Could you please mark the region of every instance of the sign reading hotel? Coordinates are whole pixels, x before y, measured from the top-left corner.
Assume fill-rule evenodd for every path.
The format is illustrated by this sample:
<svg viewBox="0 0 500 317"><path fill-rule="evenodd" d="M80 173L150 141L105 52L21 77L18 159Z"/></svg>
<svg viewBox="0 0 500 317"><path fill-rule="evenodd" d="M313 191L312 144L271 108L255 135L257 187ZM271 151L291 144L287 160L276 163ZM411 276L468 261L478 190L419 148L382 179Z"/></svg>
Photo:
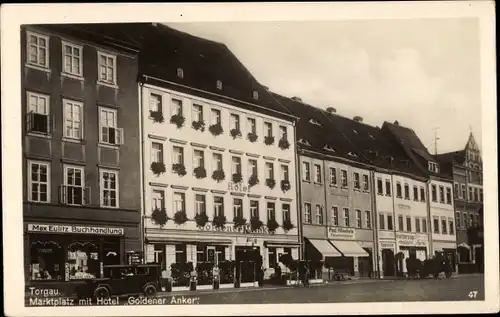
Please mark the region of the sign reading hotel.
<svg viewBox="0 0 500 317"><path fill-rule="evenodd" d="M234 183L230 182L228 184L228 190L231 191L239 192L244 193L248 193L250 192L250 188L249 186L238 183Z"/></svg>
<svg viewBox="0 0 500 317"><path fill-rule="evenodd" d="M120 236L124 235L124 228L102 227L83 226L65 225L59 225L37 224L28 224L28 232L54 233L71 234L77 234L100 235L109 235Z"/></svg>
<svg viewBox="0 0 500 317"><path fill-rule="evenodd" d="M396 238L398 245L403 246L426 246L428 245L427 236L418 235L410 234L402 234L398 233L397 235L396 233Z"/></svg>
<svg viewBox="0 0 500 317"><path fill-rule="evenodd" d="M339 227L328 227L328 238L333 238L331 239L337 238L341 238L355 240L356 236L356 232L355 229L351 228Z"/></svg>
<svg viewBox="0 0 500 317"><path fill-rule="evenodd" d="M252 230L250 224L245 224L247 225L237 227L233 225L225 225L221 228L215 226L211 223L208 223L204 226L198 228L202 231L208 231L223 232L232 233L255 234L263 234L272 235L275 233L273 232L268 230L266 226L264 224L260 229L256 230Z"/></svg>

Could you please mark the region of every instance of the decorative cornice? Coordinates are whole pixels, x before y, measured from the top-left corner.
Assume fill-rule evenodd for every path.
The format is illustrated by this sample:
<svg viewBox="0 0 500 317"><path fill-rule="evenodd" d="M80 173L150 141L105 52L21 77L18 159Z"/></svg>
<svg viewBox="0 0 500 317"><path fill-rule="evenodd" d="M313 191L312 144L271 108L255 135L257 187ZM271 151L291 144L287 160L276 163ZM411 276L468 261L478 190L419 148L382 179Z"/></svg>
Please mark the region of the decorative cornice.
<svg viewBox="0 0 500 317"><path fill-rule="evenodd" d="M234 192L230 192L231 195L235 196L244 197L245 195L244 193Z"/></svg>
<svg viewBox="0 0 500 317"><path fill-rule="evenodd" d="M257 158L261 157L260 156L259 154L246 153L246 156Z"/></svg>
<svg viewBox="0 0 500 317"><path fill-rule="evenodd" d="M160 141L165 141L169 138L165 137L159 136L151 134L148 134L148 137L151 139L162 140Z"/></svg>
<svg viewBox="0 0 500 317"><path fill-rule="evenodd" d="M180 140L172 138L170 138L170 142L184 145L187 144L187 141Z"/></svg>
<svg viewBox="0 0 500 317"><path fill-rule="evenodd" d="M225 151L225 149L214 146L210 146L208 147L212 150L223 152Z"/></svg>
<svg viewBox="0 0 500 317"><path fill-rule="evenodd" d="M223 195L227 193L227 191L219 190L209 190L213 193L218 194L223 194Z"/></svg>
<svg viewBox="0 0 500 317"><path fill-rule="evenodd" d="M193 192L194 191L203 192L207 192L210 190L202 188L192 187Z"/></svg>
<svg viewBox="0 0 500 317"><path fill-rule="evenodd" d="M98 168L110 169L119 170L120 170L120 167L118 166L113 165L101 164L97 164Z"/></svg>
<svg viewBox="0 0 500 317"><path fill-rule="evenodd" d="M176 189L182 190L186 190L190 187L178 185L171 185L171 188Z"/></svg>
<svg viewBox="0 0 500 317"><path fill-rule="evenodd" d="M67 164L82 165L86 165L86 161L80 160L70 159L66 158L62 158L59 160L63 163Z"/></svg>
<svg viewBox="0 0 500 317"><path fill-rule="evenodd" d="M263 157L265 160L269 160L273 161L277 159L276 158L267 156L263 156Z"/></svg>
<svg viewBox="0 0 500 317"><path fill-rule="evenodd" d="M202 148L206 148L208 146L206 145L193 142L189 143L192 145L190 146Z"/></svg>
<svg viewBox="0 0 500 317"><path fill-rule="evenodd" d="M290 198L280 198L280 201L291 202L294 200Z"/></svg>
<svg viewBox="0 0 500 317"><path fill-rule="evenodd" d="M284 163L290 163L291 161L292 160L282 159L278 159L279 162Z"/></svg>
<svg viewBox="0 0 500 317"><path fill-rule="evenodd" d="M160 187L167 188L168 186L168 184L155 182L149 182L149 185L155 187Z"/></svg>
<svg viewBox="0 0 500 317"><path fill-rule="evenodd" d="M253 194L248 194L248 197L251 198L260 198L263 196L259 195Z"/></svg>
<svg viewBox="0 0 500 317"><path fill-rule="evenodd" d="M270 196L266 196L263 198L270 200L277 200L277 197Z"/></svg>
<svg viewBox="0 0 500 317"><path fill-rule="evenodd" d="M233 150L229 150L230 153L239 155L243 155L244 153L245 152Z"/></svg>

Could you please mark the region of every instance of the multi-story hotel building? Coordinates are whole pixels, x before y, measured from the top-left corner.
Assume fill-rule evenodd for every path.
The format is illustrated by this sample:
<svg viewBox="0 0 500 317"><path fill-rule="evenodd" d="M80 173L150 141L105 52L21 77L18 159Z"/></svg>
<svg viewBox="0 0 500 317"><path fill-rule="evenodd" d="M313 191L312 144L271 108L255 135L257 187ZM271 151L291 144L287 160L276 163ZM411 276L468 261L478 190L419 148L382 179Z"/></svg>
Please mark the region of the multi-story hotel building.
<svg viewBox="0 0 500 317"><path fill-rule="evenodd" d="M21 29L23 142L23 179L24 257L27 284L55 282L68 286L70 282L100 276L104 264L124 263L127 251L140 250L139 229L140 217L139 150L138 101L136 78L138 69L137 48L132 44L116 38L104 37L97 33L88 33L82 27L73 25L28 25Z"/></svg>
<svg viewBox="0 0 500 317"><path fill-rule="evenodd" d="M483 207L482 168L481 153L471 132L468 142L463 150L436 155L436 157L443 171L449 174L454 179L454 196L455 218L457 241L457 247L458 265L459 273L479 272L483 272L483 217L482 213Z"/></svg>
<svg viewBox="0 0 500 317"><path fill-rule="evenodd" d="M181 263L218 262L226 260L258 263L260 255L268 277L279 263L279 254L288 253L295 259L299 258L298 218L296 208L297 187L296 182L294 117L273 98L247 71L225 45L195 37L161 25L141 25L132 27L143 35L141 58L148 61L140 68L139 91L141 112L143 216L144 249L146 261L160 263L167 269L174 263Z"/></svg>

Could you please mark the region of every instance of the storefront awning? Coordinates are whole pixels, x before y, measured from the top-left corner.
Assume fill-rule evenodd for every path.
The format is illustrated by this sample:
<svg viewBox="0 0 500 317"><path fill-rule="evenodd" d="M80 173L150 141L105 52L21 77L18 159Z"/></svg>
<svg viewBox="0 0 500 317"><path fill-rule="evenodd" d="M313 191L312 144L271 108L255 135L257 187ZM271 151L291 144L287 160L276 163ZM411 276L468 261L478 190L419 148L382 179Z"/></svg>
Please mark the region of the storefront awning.
<svg viewBox="0 0 500 317"><path fill-rule="evenodd" d="M264 241L264 245L267 247L297 247L301 244L299 242L295 241Z"/></svg>
<svg viewBox="0 0 500 317"><path fill-rule="evenodd" d="M345 257L368 257L369 255L357 242L353 241L329 240Z"/></svg>
<svg viewBox="0 0 500 317"><path fill-rule="evenodd" d="M337 251L327 240L312 239L308 239L309 242L325 257L340 257L343 255Z"/></svg>

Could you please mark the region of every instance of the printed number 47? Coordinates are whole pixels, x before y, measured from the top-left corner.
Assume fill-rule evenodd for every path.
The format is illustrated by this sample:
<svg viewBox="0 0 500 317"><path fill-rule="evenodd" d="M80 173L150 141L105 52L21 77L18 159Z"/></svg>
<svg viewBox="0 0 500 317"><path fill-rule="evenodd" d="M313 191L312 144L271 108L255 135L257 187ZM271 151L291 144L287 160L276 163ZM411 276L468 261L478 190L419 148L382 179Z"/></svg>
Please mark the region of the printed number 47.
<svg viewBox="0 0 500 317"><path fill-rule="evenodd" d="M477 297L478 291L470 291L468 297L472 299L475 299Z"/></svg>

